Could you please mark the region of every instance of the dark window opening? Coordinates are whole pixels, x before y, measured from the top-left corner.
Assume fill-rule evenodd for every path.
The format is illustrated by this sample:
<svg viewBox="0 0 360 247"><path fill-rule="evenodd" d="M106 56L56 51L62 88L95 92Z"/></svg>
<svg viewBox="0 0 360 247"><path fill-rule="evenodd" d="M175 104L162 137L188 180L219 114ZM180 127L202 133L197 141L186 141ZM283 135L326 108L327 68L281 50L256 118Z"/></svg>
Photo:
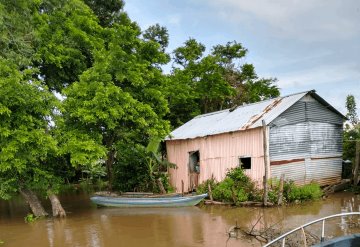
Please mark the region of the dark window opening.
<svg viewBox="0 0 360 247"><path fill-rule="evenodd" d="M251 157L240 157L239 159L239 163L241 164L239 164L242 169L251 169Z"/></svg>

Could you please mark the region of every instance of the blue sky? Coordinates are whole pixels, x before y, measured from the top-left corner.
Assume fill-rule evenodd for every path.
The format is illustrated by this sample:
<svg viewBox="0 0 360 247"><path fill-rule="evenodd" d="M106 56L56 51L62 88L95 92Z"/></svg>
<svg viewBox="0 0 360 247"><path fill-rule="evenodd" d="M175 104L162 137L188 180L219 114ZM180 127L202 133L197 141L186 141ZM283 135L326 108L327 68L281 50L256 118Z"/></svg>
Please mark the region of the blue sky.
<svg viewBox="0 0 360 247"><path fill-rule="evenodd" d="M253 63L258 75L262 77L277 77L282 96L284 95L314 89L326 100L345 114L345 99L348 94L352 94L356 97L358 112L360 116L360 1L356 0L230 0L153 0L149 1L141 0L126 0L125 10L133 20L137 22L142 29L157 23L167 28L170 36L169 52L180 46L190 37L194 38L205 45L209 50L212 46L236 40L249 50L248 55L242 62Z"/></svg>

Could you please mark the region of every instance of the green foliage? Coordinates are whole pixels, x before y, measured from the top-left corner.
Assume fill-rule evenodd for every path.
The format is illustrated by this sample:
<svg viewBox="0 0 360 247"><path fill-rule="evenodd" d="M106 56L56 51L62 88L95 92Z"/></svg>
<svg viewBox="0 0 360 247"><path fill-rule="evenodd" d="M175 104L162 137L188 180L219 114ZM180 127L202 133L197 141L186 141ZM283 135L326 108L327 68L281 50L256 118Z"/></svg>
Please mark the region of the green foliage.
<svg viewBox="0 0 360 247"><path fill-rule="evenodd" d="M210 112L232 107L244 103L250 103L255 102L269 98L279 96L279 90L275 83L277 79L269 78L260 78L258 77L252 64L241 64L240 60L246 56L247 50L239 43L235 42L229 42L225 45L215 45L209 55L204 55L205 50L205 46L194 39L190 38L180 47L174 50L174 68L164 89L167 93L170 109L170 113L166 116L171 122L173 127L177 127L195 116L199 114Z"/></svg>
<svg viewBox="0 0 360 247"><path fill-rule="evenodd" d="M160 46L162 51L164 52L167 47L169 43L169 37L167 29L164 27L162 27L158 24L151 26L144 32L143 36L145 40L152 41L158 43Z"/></svg>
<svg viewBox="0 0 360 247"><path fill-rule="evenodd" d="M118 154L121 158L117 159L116 164L114 167L115 174L114 185L115 189L121 191L137 191L160 192L156 180L161 179L164 189L168 192L174 191L170 184L167 172L168 167L173 167L173 164L163 160L157 151L153 153L148 151L158 145L158 141L152 140L147 147L145 147L139 144L131 143L132 144L120 142L118 144ZM157 150L157 148L153 149Z"/></svg>
<svg viewBox="0 0 360 247"><path fill-rule="evenodd" d="M208 184L210 184L212 191L213 199L217 201L231 202L236 204L237 203L250 200L259 200L259 192L256 188L253 182L244 172L240 167L236 167L238 168L233 168L228 171L224 180L218 183L214 179L210 179L199 185L197 189L197 193L208 193Z"/></svg>
<svg viewBox="0 0 360 247"><path fill-rule="evenodd" d="M54 95L49 92L46 87L42 86L41 82L33 78L33 74L36 70L26 69L20 73L17 68L11 61L0 58L0 145L1 149L0 156L0 174L1 180L0 196L4 199L9 199L12 193L16 191L20 186L32 187L39 189L47 190L48 186L56 180L51 170L54 168L46 163L47 158L57 154L57 143L51 134L51 117L58 103Z"/></svg>
<svg viewBox="0 0 360 247"><path fill-rule="evenodd" d="M293 185L289 185L289 188L287 188L286 198L288 202L293 202L297 200L301 201L305 201L312 200L320 199L323 194L319 184L313 182L309 184L308 184L298 187Z"/></svg>
<svg viewBox="0 0 360 247"><path fill-rule="evenodd" d="M37 30L36 34L38 39L36 50L36 65L40 68L41 74L49 88L58 91L78 80L81 73L92 66L94 59L93 55L96 50L100 50L104 44L102 36L104 31L98 23L96 17L89 7L80 0L62 0L56 1L44 0L41 6L41 14L38 19Z"/></svg>
<svg viewBox="0 0 360 247"><path fill-rule="evenodd" d="M209 193L208 186L209 183L212 190L213 189L217 186L217 183L214 178L210 178L212 179L208 179L201 184L199 185L198 186L196 189L197 194L200 194Z"/></svg>
<svg viewBox="0 0 360 247"><path fill-rule="evenodd" d="M82 172L86 174L86 180L92 183L95 181L97 181L101 179L99 178L106 176L106 169L104 165L100 162L95 162L95 163L83 165Z"/></svg>
<svg viewBox="0 0 360 247"><path fill-rule="evenodd" d="M241 168L237 167L229 170L226 175L226 178L222 181L217 183L214 179L208 179L197 187L197 194L208 193L208 184L210 184L213 195L213 199L217 201L230 202L236 204L246 201L262 201L263 195L263 191L256 188L255 184L251 180L244 172ZM284 181L283 194L283 202L289 202L315 200L319 199L323 194L321 188L317 183L313 182L309 184L297 187L293 181ZM268 181L268 200L274 204L278 203L279 187L280 182L278 179L274 178Z"/></svg>
<svg viewBox="0 0 360 247"><path fill-rule="evenodd" d="M36 14L38 6L38 1L31 0L27 1L13 1L7 0L0 2L0 57L13 62L17 66L22 69L26 68L30 63L34 50L33 46L36 39L34 33L34 23L36 18Z"/></svg>
<svg viewBox="0 0 360 247"><path fill-rule="evenodd" d="M345 124L345 129L343 135L343 160L350 160L352 163L354 168L355 161L356 149L356 141L360 141L360 124L359 119L357 115L356 101L354 96L352 95L348 95L346 99L346 105L347 111L348 111L346 115L349 120L350 124L348 123Z"/></svg>
<svg viewBox="0 0 360 247"><path fill-rule="evenodd" d="M107 1L99 0L84 0L85 3L91 8L98 18L99 20L99 24L104 27L110 27L121 19L122 10L124 6L124 1L122 0L105 0Z"/></svg>
<svg viewBox="0 0 360 247"><path fill-rule="evenodd" d="M27 214L24 218L25 223L32 223L39 219L39 217L35 217L33 214L29 213L30 214Z"/></svg>
<svg viewBox="0 0 360 247"><path fill-rule="evenodd" d="M346 116L350 121L351 124L355 126L356 125L358 124L359 120L358 116L357 115L356 108L356 104L355 97L352 95L348 95L346 99L346 107L348 112L347 112Z"/></svg>
<svg viewBox="0 0 360 247"><path fill-rule="evenodd" d="M248 201L249 199L249 193L247 193L241 188L239 188L236 195L237 197L237 202L241 202Z"/></svg>
<svg viewBox="0 0 360 247"><path fill-rule="evenodd" d="M230 202L234 202L233 198L234 190L234 182L233 180L229 178L226 178L216 186L213 191L213 196L214 200L221 201Z"/></svg>

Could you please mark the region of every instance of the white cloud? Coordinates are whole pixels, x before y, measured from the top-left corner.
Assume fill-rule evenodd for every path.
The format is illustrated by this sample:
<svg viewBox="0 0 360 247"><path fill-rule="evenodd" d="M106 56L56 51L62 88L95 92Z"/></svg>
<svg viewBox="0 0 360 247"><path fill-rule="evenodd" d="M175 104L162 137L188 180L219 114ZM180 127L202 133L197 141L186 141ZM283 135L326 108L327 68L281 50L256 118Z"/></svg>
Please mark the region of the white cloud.
<svg viewBox="0 0 360 247"><path fill-rule="evenodd" d="M170 24L174 25L179 26L181 22L181 16L177 14L175 15L168 16L167 21Z"/></svg>
<svg viewBox="0 0 360 247"><path fill-rule="evenodd" d="M341 65L329 65L319 66L312 69L304 69L287 73L283 73L278 76L279 80L277 84L281 88L282 94L294 93L307 90L315 89L320 96L321 96L336 108L344 114L346 114L345 101L347 95L351 94L355 96L358 108L358 114L360 114L360 81L354 81L354 78L360 78L360 70L358 70L354 64L345 64Z"/></svg>
<svg viewBox="0 0 360 247"><path fill-rule="evenodd" d="M278 83L279 87L284 88L298 86L312 86L324 84L329 84L337 82L346 82L354 84L353 78L360 78L360 71L357 69L355 64L344 64L340 65L338 64L336 65L327 65L317 66L313 68L307 69L300 69L295 71L287 72L282 73L278 75ZM359 90L360 92L360 85Z"/></svg>
<svg viewBox="0 0 360 247"><path fill-rule="evenodd" d="M354 0L343 1L331 0L325 1L301 0L253 0L249 1L241 0L225 0L219 1L215 0L211 0L211 4L218 9L218 15L224 19L237 23L242 23L246 26L260 24L264 28L270 28L269 32L277 37L290 38L295 38L304 41L310 42L314 41L343 40L350 39L360 34L360 1Z"/></svg>

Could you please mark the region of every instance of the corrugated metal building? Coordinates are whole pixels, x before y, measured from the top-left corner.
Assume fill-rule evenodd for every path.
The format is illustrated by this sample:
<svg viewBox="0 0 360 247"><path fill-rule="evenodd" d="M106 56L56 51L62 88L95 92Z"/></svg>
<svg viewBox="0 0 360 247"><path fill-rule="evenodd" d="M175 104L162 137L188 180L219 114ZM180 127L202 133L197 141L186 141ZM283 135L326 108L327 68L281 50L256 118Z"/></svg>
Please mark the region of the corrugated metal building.
<svg viewBox="0 0 360 247"><path fill-rule="evenodd" d="M181 191L183 181L185 190L191 190L199 184L212 176L218 181L224 179L227 169L242 165L248 175L260 185L265 172L264 162L262 119L266 122L268 148L267 154L270 158L269 177L279 177L285 173L285 178L293 180L298 184L310 183L313 179L323 185L337 182L341 179L342 157L342 129L344 116L312 90L287 96L264 101L258 103L240 106L234 109L215 112L198 116L173 131L166 140L167 153L169 161L176 164L178 168L170 170L171 183L177 191Z"/></svg>

